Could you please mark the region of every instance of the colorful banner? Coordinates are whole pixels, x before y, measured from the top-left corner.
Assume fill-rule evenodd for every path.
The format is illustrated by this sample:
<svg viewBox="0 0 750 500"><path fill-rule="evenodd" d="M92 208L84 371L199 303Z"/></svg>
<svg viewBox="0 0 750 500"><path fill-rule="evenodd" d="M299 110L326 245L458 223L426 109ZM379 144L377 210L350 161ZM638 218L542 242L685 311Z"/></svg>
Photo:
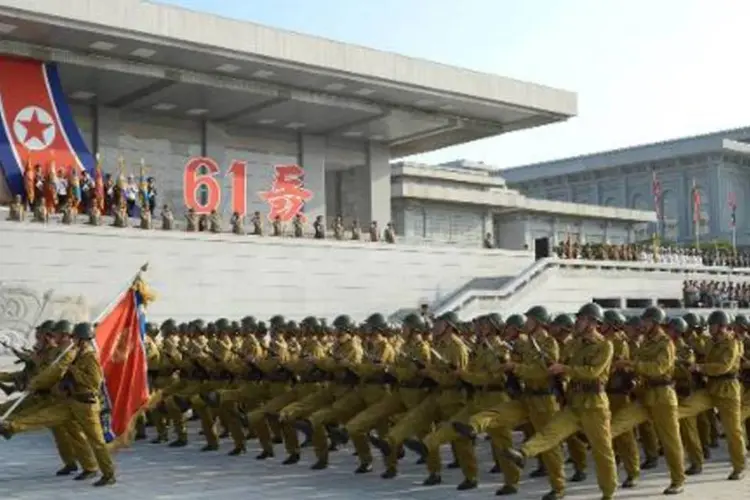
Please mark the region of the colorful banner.
<svg viewBox="0 0 750 500"><path fill-rule="evenodd" d="M24 175L27 164L34 169L37 164L47 169L52 161L57 168L66 169L73 168L84 169L93 175L95 162L77 127L65 97L56 64L6 57L0 57L0 137L0 166L12 194L25 196Z"/></svg>

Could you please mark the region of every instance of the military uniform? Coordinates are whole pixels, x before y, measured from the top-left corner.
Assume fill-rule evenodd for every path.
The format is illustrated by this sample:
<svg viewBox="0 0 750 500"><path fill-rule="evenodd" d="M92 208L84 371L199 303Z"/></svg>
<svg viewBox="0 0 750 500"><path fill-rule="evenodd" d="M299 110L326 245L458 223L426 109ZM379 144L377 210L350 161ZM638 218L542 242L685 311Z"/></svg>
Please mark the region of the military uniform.
<svg viewBox="0 0 750 500"><path fill-rule="evenodd" d="M642 319L647 329L645 338L634 354L632 361L619 361L616 367L630 369L638 377L643 389L637 401L618 411L613 417L611 429L613 437L617 437L647 420L651 420L659 437L670 472L671 482L664 494L673 494L682 491L685 479L683 467L684 455L680 433L677 396L674 387L674 374L676 358L676 352L674 344L669 336L665 334L661 326L667 318L661 309L654 307L645 309Z"/></svg>
<svg viewBox="0 0 750 500"><path fill-rule="evenodd" d="M549 373L554 375L564 374L570 379L566 395L567 407L556 414L550 421L517 451L509 449L507 454L521 466L526 458L557 449L561 442L577 432L583 432L590 444L597 471L597 479L604 499L612 498L617 485L617 474L610 430L610 410L605 388L610 373L614 346L596 331L596 323L603 321L603 312L597 304L586 304L578 311L577 329L580 336L576 338L577 345L571 349L571 356L562 364L555 364L549 367ZM560 497L560 492L555 489L543 498L550 500ZM547 465L550 475L559 473ZM562 469L562 465L554 463L555 467Z"/></svg>
<svg viewBox="0 0 750 500"><path fill-rule="evenodd" d="M680 409L680 416L684 418L698 415L714 407L718 410L720 419L725 433L731 462L733 469L729 477L731 481L743 477L746 463L745 456L745 448L741 417L742 388L738 379L742 358L742 343L729 328L730 320L725 311L714 311L709 317L712 339L706 353L705 362L696 365L696 369L707 377L707 389L697 391L684 401Z"/></svg>

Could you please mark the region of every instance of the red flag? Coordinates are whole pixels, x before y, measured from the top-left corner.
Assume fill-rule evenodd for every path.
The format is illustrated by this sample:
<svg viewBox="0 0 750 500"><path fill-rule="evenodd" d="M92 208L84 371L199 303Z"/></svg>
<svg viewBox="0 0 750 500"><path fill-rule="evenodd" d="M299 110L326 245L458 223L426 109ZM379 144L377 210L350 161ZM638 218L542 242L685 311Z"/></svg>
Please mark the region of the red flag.
<svg viewBox="0 0 750 500"><path fill-rule="evenodd" d="M100 364L104 375L106 400L103 409L103 415L109 410L109 422L111 431L110 440L126 435L139 411L143 409L149 400L149 394L147 374L147 359L143 341L144 329L144 320L140 307L142 300L139 291L129 289L122 298L98 324L96 328L95 340L99 355Z"/></svg>
<svg viewBox="0 0 750 500"><path fill-rule="evenodd" d="M701 205L702 203L700 193L695 179L693 179L692 184L693 211L693 221L695 225L700 221Z"/></svg>
<svg viewBox="0 0 750 500"><path fill-rule="evenodd" d="M657 219L661 220L661 199L662 195L661 184L658 178L657 179L656 171L652 169L652 195L653 193L655 211L657 215Z"/></svg>

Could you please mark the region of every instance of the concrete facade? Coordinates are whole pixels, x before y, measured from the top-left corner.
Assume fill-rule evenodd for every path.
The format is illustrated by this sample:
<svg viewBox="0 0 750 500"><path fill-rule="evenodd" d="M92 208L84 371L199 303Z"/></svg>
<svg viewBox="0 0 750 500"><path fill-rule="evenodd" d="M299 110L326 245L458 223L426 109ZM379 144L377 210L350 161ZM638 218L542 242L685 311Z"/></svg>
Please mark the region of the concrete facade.
<svg viewBox="0 0 750 500"><path fill-rule="evenodd" d="M512 168L496 173L512 186L531 198L566 201L612 207L623 207L646 210L655 208L652 190L653 171L661 184L662 196L660 210L663 215L659 228L662 239L668 241L690 242L695 239L692 188L694 180L702 200L698 229L699 238L704 241L717 240L732 241L731 211L728 201L733 193L737 202L737 244L750 245L750 220L747 215L747 204L750 200L750 175L747 171L750 161L750 128L741 128L647 145L549 162ZM656 228L655 224L636 227L637 239L647 239Z"/></svg>
<svg viewBox="0 0 750 500"><path fill-rule="evenodd" d="M507 186L502 177L495 175L485 167L459 162L434 166L400 162L392 165L392 192L393 220L405 241L474 246L481 246L486 234L490 234L495 247L507 249L533 249L537 238L549 238L553 246L569 237L583 242L600 243L623 243L635 241L638 227L656 219L653 211L610 207L599 207L578 203L532 199Z"/></svg>
<svg viewBox="0 0 750 500"><path fill-rule="evenodd" d="M148 279L160 296L149 312L154 320L172 317L182 321L194 318L240 317L251 314L263 319L281 313L294 320L310 315L329 318L345 312L360 321L373 312L389 314L398 309L436 301L477 277L514 274L532 264L531 252L452 248L268 237L245 237L226 234L172 232L73 225L0 222L0 254L4 283L39 291L50 290L62 295L85 295L93 312L102 309L121 289L144 262L150 262Z"/></svg>

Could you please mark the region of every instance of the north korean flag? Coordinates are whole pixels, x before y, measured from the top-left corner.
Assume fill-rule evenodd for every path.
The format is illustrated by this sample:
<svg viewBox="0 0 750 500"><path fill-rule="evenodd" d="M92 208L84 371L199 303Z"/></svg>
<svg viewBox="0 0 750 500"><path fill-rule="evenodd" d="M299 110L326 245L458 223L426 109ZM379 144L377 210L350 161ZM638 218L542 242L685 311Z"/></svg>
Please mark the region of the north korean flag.
<svg viewBox="0 0 750 500"><path fill-rule="evenodd" d="M24 194L23 174L27 161L31 166L42 165L45 169L53 160L57 168L86 170L93 174L95 162L76 125L65 97L56 64L8 57L0 57L0 158L0 165L12 194Z"/></svg>

